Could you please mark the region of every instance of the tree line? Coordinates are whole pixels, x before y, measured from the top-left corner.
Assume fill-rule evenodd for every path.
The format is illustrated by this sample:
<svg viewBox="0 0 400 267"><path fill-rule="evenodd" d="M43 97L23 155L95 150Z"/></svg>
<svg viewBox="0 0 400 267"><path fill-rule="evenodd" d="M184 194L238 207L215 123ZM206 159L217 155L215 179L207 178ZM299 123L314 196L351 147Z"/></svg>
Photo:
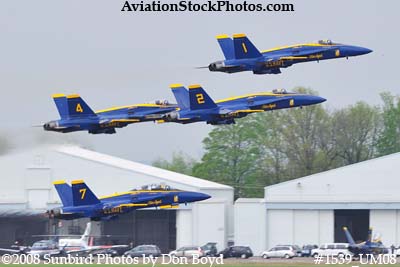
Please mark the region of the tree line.
<svg viewBox="0 0 400 267"><path fill-rule="evenodd" d="M170 161L162 159L156 160L153 165L159 167L229 185L235 188L235 198L244 197L263 197L263 187L273 184L305 176L400 151L400 98L386 92L381 94L382 104L376 107L364 102L358 102L353 105L335 110L330 110L321 105L253 114L244 118L236 120L236 124L219 126L214 127L209 134L203 141L205 152L201 160L197 161L181 153L175 153ZM302 88L297 88L293 91L311 94L317 94L313 90Z"/></svg>

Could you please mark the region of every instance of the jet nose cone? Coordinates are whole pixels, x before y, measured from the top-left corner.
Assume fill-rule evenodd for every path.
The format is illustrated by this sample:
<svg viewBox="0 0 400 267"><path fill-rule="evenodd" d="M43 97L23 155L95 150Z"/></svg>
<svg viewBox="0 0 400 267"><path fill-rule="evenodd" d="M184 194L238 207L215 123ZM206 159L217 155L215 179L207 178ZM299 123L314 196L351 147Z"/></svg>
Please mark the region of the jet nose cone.
<svg viewBox="0 0 400 267"><path fill-rule="evenodd" d="M367 54L372 52L372 50L367 48L361 47L355 47L355 50L358 55L362 55Z"/></svg>
<svg viewBox="0 0 400 267"><path fill-rule="evenodd" d="M199 201L205 200L211 198L211 196L207 194L201 193L197 193L197 196L196 197L198 200Z"/></svg>
<svg viewBox="0 0 400 267"><path fill-rule="evenodd" d="M322 97L318 96L308 95L304 95L303 97L299 98L297 102L299 106L303 106L312 105L318 104L326 101L326 99Z"/></svg>
<svg viewBox="0 0 400 267"><path fill-rule="evenodd" d="M211 196L208 195L203 193L197 192L184 192L180 194L180 202L182 203L186 203L200 201L205 200L210 198Z"/></svg>
<svg viewBox="0 0 400 267"><path fill-rule="evenodd" d="M372 52L372 50L364 47L354 46L348 46L343 49L343 55L346 56L357 56L367 54Z"/></svg>
<svg viewBox="0 0 400 267"><path fill-rule="evenodd" d="M326 99L322 97L316 96L315 97L314 95L313 100L315 103L316 104L321 103L326 101Z"/></svg>

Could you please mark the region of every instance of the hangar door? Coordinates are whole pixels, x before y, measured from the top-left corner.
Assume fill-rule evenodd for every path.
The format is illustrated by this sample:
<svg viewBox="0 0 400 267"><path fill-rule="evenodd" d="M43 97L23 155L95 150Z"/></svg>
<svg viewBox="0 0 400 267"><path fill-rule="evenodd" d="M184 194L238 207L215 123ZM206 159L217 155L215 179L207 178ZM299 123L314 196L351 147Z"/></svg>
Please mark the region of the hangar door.
<svg viewBox="0 0 400 267"><path fill-rule="evenodd" d="M0 248L9 248L17 240L19 244L27 246L32 245L33 241L34 242L44 238L42 237L34 237L34 235L42 235L47 234L48 226L48 220L43 216L25 216L13 217L0 217Z"/></svg>
<svg viewBox="0 0 400 267"><path fill-rule="evenodd" d="M123 214L117 220L106 221L102 223L102 235L113 235L110 238L112 243L117 244L130 244L134 247L138 245L148 244L157 245L163 253L167 253L175 248L176 244L176 210L139 210L131 213Z"/></svg>
<svg viewBox="0 0 400 267"><path fill-rule="evenodd" d="M335 224L334 227L335 234L334 232L334 237L335 242L343 242L347 243L348 242L343 231L343 227L346 226L349 230L353 237L354 241L364 241L367 239L369 226L370 210L334 210L334 220Z"/></svg>

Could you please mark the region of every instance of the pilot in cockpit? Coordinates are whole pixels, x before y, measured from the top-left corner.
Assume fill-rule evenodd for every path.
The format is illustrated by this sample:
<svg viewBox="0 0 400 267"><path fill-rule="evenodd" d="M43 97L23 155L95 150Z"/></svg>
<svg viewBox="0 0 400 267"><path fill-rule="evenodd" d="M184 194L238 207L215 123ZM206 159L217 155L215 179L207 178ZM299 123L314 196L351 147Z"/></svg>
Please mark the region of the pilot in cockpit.
<svg viewBox="0 0 400 267"><path fill-rule="evenodd" d="M169 104L168 100L156 100L155 103L157 105L168 105Z"/></svg>
<svg viewBox="0 0 400 267"><path fill-rule="evenodd" d="M282 88L278 88L280 89L273 89L273 91L272 92L276 94L287 94L287 93L286 89Z"/></svg>
<svg viewBox="0 0 400 267"><path fill-rule="evenodd" d="M325 39L327 40L319 40L318 43L320 44L331 45L334 43L329 39Z"/></svg>

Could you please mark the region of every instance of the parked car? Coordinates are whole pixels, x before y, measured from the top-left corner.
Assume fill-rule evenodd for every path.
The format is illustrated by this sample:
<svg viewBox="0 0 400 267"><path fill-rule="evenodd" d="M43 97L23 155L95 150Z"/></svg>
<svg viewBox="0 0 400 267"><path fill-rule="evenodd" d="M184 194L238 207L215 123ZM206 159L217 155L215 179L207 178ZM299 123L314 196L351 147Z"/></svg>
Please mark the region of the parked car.
<svg viewBox="0 0 400 267"><path fill-rule="evenodd" d="M231 246L218 253L218 255L223 255L223 258L231 258L229 257L238 258L248 258L253 256L253 253L249 246Z"/></svg>
<svg viewBox="0 0 400 267"><path fill-rule="evenodd" d="M312 251L313 249L317 249L319 247L316 245L304 245L302 248L301 252L301 256L304 257L310 257L312 255Z"/></svg>
<svg viewBox="0 0 400 267"><path fill-rule="evenodd" d="M139 245L132 249L125 252L124 255L124 256L133 257L143 257L143 255L146 256L152 256L156 257L161 256L161 252L158 246L154 245Z"/></svg>
<svg viewBox="0 0 400 267"><path fill-rule="evenodd" d="M199 257L201 257L205 256L205 254L202 248L198 246L185 246L170 252L169 254L170 256L181 257L192 257L195 255Z"/></svg>
<svg viewBox="0 0 400 267"><path fill-rule="evenodd" d="M112 257L114 257L119 256L118 251L114 249L110 248L105 249L97 250L94 252L89 253L95 256L97 256L101 254L108 255Z"/></svg>
<svg viewBox="0 0 400 267"><path fill-rule="evenodd" d="M205 256L209 256L213 257L217 255L218 251L217 250L216 244L218 244L215 242L209 242L207 243L201 247L204 252Z"/></svg>
<svg viewBox="0 0 400 267"><path fill-rule="evenodd" d="M273 258L284 258L288 259L298 256L298 251L296 247L297 246L287 245L280 245L276 246L267 251L264 251L261 255L264 259Z"/></svg>
<svg viewBox="0 0 400 267"><path fill-rule="evenodd" d="M347 243L327 243L322 245L318 248L314 249L313 248L311 254L313 257L317 257L318 255L323 256L331 256L331 255L335 256L339 256L352 255L350 251L348 249L349 244Z"/></svg>

